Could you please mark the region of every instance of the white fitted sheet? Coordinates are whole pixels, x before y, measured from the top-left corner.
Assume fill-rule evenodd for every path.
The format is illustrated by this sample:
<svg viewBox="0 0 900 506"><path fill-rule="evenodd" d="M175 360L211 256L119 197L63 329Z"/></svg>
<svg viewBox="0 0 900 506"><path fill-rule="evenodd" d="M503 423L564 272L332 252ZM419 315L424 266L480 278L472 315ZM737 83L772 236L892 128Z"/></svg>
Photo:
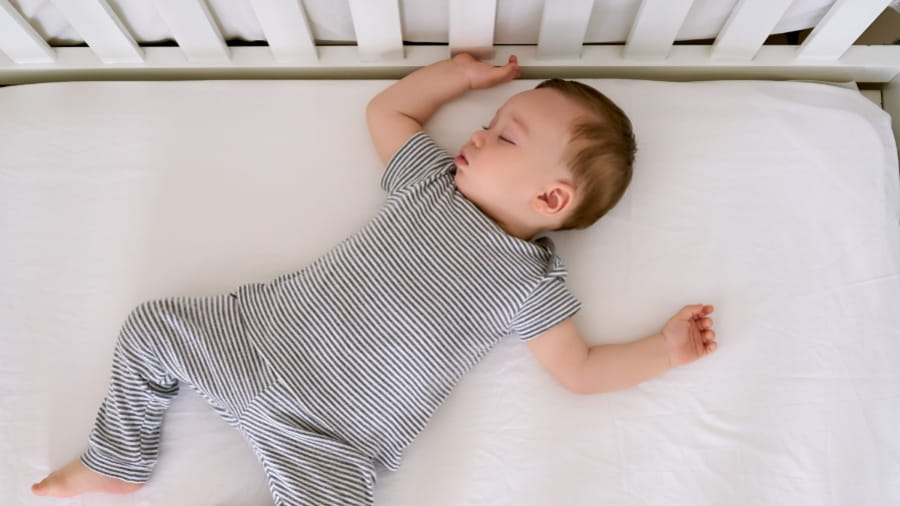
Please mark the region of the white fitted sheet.
<svg viewBox="0 0 900 506"><path fill-rule="evenodd" d="M449 0L399 0L403 39L412 42L448 42ZM537 44L543 0L497 0L494 44ZM621 42L626 39L642 0L595 0L585 39L587 43ZM303 0L303 4L314 38L320 42L351 42L356 40L348 0ZM137 42L155 42L173 39L172 32L159 14L154 4L145 0L107 0ZM253 8L251 0L207 0L207 5L225 39L266 40ZM738 0L695 0L677 36L677 40L712 39L718 34ZM45 0L10 0L44 38L59 43L82 42L81 38L53 3ZM810 28L820 21L834 0L794 0L772 32L779 33Z"/></svg>
<svg viewBox="0 0 900 506"><path fill-rule="evenodd" d="M624 391L584 398L567 393L542 371L523 343L509 338L463 381L394 473L378 469L378 505L617 505L900 504L900 242L897 156L887 114L852 90L819 84L788 82L673 83L586 79L621 104L634 122L639 145L634 181L620 204L590 230L553 235L570 271L570 286L585 304L575 320L593 344L631 340L656 331L684 303L715 303L719 350L712 356ZM381 203L379 164L366 129L363 108L387 81L213 81L38 84L0 88L0 430L0 503L12 505L269 505L263 474L246 444L191 391L178 396L165 421L160 463L151 483L133 496L91 496L50 503L30 496L29 485L81 453L106 385L116 333L131 307L148 298L219 293L301 267L362 225ZM474 92L441 110L426 129L453 153L511 93L534 86L536 81L519 81L491 90Z"/></svg>

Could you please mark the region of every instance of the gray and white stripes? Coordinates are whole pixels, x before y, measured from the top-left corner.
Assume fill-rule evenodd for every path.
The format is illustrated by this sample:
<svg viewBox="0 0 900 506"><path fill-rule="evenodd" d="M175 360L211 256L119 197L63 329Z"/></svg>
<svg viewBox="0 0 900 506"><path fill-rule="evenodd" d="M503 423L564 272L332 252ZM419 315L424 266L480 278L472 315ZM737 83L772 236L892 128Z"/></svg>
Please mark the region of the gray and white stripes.
<svg viewBox="0 0 900 506"><path fill-rule="evenodd" d="M292 394L276 378L247 340L234 295L194 299L184 298L155 301L143 304L132 311L121 332L114 356L112 381L91 435L88 449L81 459L89 468L106 475L133 482L147 482L158 457L161 425L164 411L183 384L189 386L205 397L221 416L244 434L264 468L272 495L278 505L372 504L375 476L371 460L348 445L319 432L295 412Z"/></svg>
<svg viewBox="0 0 900 506"><path fill-rule="evenodd" d="M390 469L397 469L403 453L454 386L502 337L514 333L525 339L538 335L578 311L579 303L565 287L565 270L548 240L524 241L508 235L454 188L453 159L421 131L409 139L388 164L381 184L389 195L379 214L365 227L308 267L265 284L246 285L237 292L252 340L285 383L291 386L306 411L314 414L320 429L349 442Z"/></svg>
<svg viewBox="0 0 900 506"><path fill-rule="evenodd" d="M575 313L581 306L565 287L565 269L548 240L524 241L508 235L454 188L453 160L422 132L411 137L388 164L382 183L389 195L381 211L369 224L308 267L266 283L242 286L235 295L193 299L172 299L145 303L134 310L123 327L116 350L109 392L101 408L83 462L96 471L129 481L146 482L158 457L161 418L181 385L190 385L247 438L263 466L276 504L372 504L375 458L392 470L399 466L402 455L458 381L504 337L512 333L528 340Z"/></svg>
<svg viewBox="0 0 900 506"><path fill-rule="evenodd" d="M147 482L158 455L161 422L165 411L183 383L190 385L202 395L230 422L234 424L236 414L258 394L274 376L260 373L266 371L260 357L252 349L243 334L234 298L225 296L200 299L172 299L144 303L132 311L122 329L114 354L110 385L90 438L89 448L82 460L90 467L105 474L134 482Z"/></svg>

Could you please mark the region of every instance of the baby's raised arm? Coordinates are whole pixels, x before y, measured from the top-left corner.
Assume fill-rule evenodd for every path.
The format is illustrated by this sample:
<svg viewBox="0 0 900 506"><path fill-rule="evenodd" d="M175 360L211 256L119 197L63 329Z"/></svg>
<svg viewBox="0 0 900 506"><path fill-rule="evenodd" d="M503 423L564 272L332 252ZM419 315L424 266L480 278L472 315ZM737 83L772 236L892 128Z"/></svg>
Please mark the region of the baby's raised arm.
<svg viewBox="0 0 900 506"><path fill-rule="evenodd" d="M369 102L366 112L369 131L381 161L385 165L411 135L421 130L423 125L439 107L471 89L491 87L511 80L519 75L516 57L511 56L507 65L497 67L481 62L470 55L463 53L450 59L440 61L422 68L410 74L378 94Z"/></svg>
<svg viewBox="0 0 900 506"><path fill-rule="evenodd" d="M584 394L600 393L628 388L658 375L676 366L692 362L716 350L715 333L712 329L712 320L707 316L713 312L713 307L708 305L691 305L683 308L667 322L662 331L633 342L617 344L608 344L589 347L578 331L571 319L567 319L540 335L527 341L531 350L541 364L560 384L573 393Z"/></svg>

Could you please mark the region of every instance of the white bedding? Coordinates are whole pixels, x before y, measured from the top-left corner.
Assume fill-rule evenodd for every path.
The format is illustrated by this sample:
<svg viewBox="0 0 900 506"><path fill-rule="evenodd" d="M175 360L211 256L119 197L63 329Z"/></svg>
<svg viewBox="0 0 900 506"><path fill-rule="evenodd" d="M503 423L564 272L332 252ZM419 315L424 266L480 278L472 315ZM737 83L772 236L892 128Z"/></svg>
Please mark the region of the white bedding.
<svg viewBox="0 0 900 506"><path fill-rule="evenodd" d="M631 340L655 331L683 304L714 303L720 350L710 357L625 391L586 398L568 394L543 372L523 344L512 338L502 344L464 380L410 451L400 472L378 471L378 505L877 505L900 504L900 198L897 157L887 115L855 91L821 84L786 82L671 83L586 79L618 102L633 119L640 148L634 181L620 205L588 231L555 234L558 249L570 268L570 286L585 304L576 321L594 343ZM0 88L0 501L3 505L270 505L262 472L242 439L189 391L177 398L165 422L161 460L151 484L132 496L93 496L54 502L31 497L29 485L81 453L106 384L117 329L135 303L161 296L214 294L301 267L363 224L383 199L378 183L381 170L365 129L364 106L386 81L54 83ZM453 152L511 93L534 86L535 81L520 81L472 94L440 111L427 130Z"/></svg>
<svg viewBox="0 0 900 506"><path fill-rule="evenodd" d="M448 0L399 0L403 39L412 42L447 42L449 17ZM497 0L494 44L536 44L544 0ZM595 0L585 39L587 43L620 42L625 40L642 0ZM320 42L347 42L356 40L348 0L303 0L303 4L314 38ZM146 0L107 0L137 42L155 42L172 39L172 33L152 3ZM207 4L224 38L254 41L266 39L253 9L251 0L207 0ZM45 0L10 0L45 39L58 43L83 42L81 38L53 3ZM738 0L695 0L677 36L677 40L711 39L717 35ZM812 27L821 20L834 0L794 0L772 32L781 33Z"/></svg>

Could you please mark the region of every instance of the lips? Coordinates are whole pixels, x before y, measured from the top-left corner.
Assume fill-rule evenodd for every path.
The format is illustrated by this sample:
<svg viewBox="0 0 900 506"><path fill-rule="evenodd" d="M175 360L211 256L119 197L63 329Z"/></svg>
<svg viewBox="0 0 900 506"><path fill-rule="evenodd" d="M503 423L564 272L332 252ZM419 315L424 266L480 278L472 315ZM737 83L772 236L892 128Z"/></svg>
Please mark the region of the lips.
<svg viewBox="0 0 900 506"><path fill-rule="evenodd" d="M454 159L454 162L458 165L463 164L468 165L468 161L466 157L465 156L464 152L461 151L459 155Z"/></svg>

